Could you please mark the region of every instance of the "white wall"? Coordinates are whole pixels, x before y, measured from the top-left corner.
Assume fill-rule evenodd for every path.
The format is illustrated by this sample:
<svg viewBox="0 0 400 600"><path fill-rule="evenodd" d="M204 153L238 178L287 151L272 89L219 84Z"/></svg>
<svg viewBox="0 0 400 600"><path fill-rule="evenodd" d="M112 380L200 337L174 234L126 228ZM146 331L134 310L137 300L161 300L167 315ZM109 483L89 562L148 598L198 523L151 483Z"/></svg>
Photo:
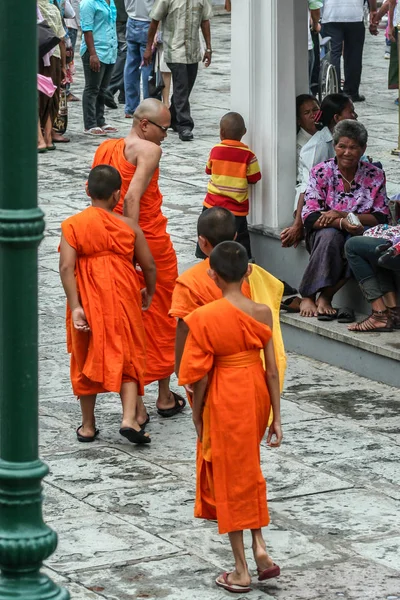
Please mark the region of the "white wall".
<svg viewBox="0 0 400 600"><path fill-rule="evenodd" d="M244 116L247 125L248 133L245 140L257 155L261 166L263 178L255 187L252 193L250 223L278 229L291 222L293 210L296 170L295 137L296 133L295 112L295 95L307 90L307 0L232 0L232 45L231 108Z"/></svg>

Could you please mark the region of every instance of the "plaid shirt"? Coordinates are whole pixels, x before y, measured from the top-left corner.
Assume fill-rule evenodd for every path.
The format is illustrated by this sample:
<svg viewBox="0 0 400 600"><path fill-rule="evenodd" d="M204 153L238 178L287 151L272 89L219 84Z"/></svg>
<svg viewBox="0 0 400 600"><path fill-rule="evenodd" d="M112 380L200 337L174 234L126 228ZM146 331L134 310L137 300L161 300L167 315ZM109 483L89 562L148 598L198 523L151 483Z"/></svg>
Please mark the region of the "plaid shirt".
<svg viewBox="0 0 400 600"><path fill-rule="evenodd" d="M189 64L197 63L202 59L200 48L199 29L202 22L210 19L212 15L212 10L210 0L156 0L149 17L155 20L163 22L163 38L165 62Z"/></svg>

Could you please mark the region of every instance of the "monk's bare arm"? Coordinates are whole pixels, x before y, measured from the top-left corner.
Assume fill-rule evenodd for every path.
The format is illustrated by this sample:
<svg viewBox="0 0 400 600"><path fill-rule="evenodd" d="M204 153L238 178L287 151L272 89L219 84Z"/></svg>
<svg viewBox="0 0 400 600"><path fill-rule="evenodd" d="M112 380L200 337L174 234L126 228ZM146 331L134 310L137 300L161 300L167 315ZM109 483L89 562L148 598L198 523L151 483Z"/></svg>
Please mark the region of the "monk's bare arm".
<svg viewBox="0 0 400 600"><path fill-rule="evenodd" d="M205 375L202 379L198 381L193 384L193 396L192 415L193 423L194 423L199 440L201 441L202 437L202 416L208 382L208 375Z"/></svg>
<svg viewBox="0 0 400 600"><path fill-rule="evenodd" d="M281 444L282 438L280 403L280 390L279 373L276 362L272 336L264 349L265 360L266 380L273 412L273 420L269 428L267 439L267 444L273 447L277 447ZM273 326L273 322L271 310L266 306L267 311L265 311L266 323L272 330ZM273 441L272 441L274 434L277 438Z"/></svg>
<svg viewBox="0 0 400 600"><path fill-rule="evenodd" d="M66 294L68 303L72 313L73 322L76 329L84 331L89 331L89 327L82 307L80 303L75 278L76 250L70 246L62 235L60 246L60 254L59 269L61 281Z"/></svg>
<svg viewBox="0 0 400 600"><path fill-rule="evenodd" d="M124 202L124 215L132 219L137 223L139 222L140 205L140 201L148 186L153 176L155 171L158 167L161 156L161 148L150 142L144 143L137 157L136 169L125 197Z"/></svg>
<svg viewBox="0 0 400 600"><path fill-rule="evenodd" d="M146 285L146 293L144 297L143 309L146 310L150 306L153 295L154 296L156 284L156 267L154 259L143 233L139 226L135 225L133 227L136 234L135 247L135 257L142 270Z"/></svg>
<svg viewBox="0 0 400 600"><path fill-rule="evenodd" d="M176 331L175 350L175 372L178 378L179 376L179 371L184 349L189 329L184 320L182 319L178 319L177 327Z"/></svg>

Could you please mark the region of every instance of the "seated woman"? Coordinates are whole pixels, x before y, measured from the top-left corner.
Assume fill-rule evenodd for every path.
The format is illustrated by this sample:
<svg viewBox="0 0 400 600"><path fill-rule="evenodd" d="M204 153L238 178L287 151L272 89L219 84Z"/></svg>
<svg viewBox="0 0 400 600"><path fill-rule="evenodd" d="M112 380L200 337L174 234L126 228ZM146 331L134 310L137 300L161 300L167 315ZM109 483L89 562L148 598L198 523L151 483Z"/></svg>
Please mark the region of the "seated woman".
<svg viewBox="0 0 400 600"><path fill-rule="evenodd" d="M363 237L357 237L348 240L345 247L345 253L351 269L365 298L372 305L372 314L362 321L348 327L349 330L362 333L377 332L389 332L400 328L400 307L397 303L396 283L394 273L400 273L400 254L390 258L382 264L377 262L381 256L378 246L388 245L388 242L400 240L400 224L384 229L381 225L366 231Z"/></svg>
<svg viewBox="0 0 400 600"><path fill-rule="evenodd" d="M316 165L335 156L333 142L332 133L336 124L342 120L347 119L357 119L357 115L350 97L345 94L340 93L336 94L331 94L325 97L321 104L320 110L319 121L322 124L323 128L315 133L300 150L298 158L296 194L295 203L295 219L293 225L285 229L281 233L281 241L283 247L297 246L304 236L304 230L301 215L304 203L304 193L307 187L310 171Z"/></svg>
<svg viewBox="0 0 400 600"><path fill-rule="evenodd" d="M336 157L314 167L311 171L302 212L302 217L306 233L306 245L310 255L310 260L303 277L299 290L303 298L300 310L301 315L307 317L317 316L321 320L333 320L337 315L331 304L334 295L344 284L351 275L344 256L344 245L349 236L362 235L365 227L372 227L387 222L389 212L386 195L385 176L382 170L371 164L360 160L366 149L368 137L367 131L363 125L353 120L344 120L337 124L332 135ZM349 213L356 213L361 223L360 227L352 224L346 218Z"/></svg>

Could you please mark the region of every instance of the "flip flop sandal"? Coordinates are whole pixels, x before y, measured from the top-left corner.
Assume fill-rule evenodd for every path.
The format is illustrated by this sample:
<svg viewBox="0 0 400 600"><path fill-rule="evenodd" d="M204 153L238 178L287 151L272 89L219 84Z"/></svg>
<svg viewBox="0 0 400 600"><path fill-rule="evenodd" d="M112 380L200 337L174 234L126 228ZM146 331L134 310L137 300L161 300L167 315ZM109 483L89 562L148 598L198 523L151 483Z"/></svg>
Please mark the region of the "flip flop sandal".
<svg viewBox="0 0 400 600"><path fill-rule="evenodd" d="M273 566L262 571L258 571L258 581L262 581L277 577L280 575L280 567L274 563L274 565Z"/></svg>
<svg viewBox="0 0 400 600"><path fill-rule="evenodd" d="M99 434L100 433L99 429L95 429L95 433L94 436L84 436L80 434L79 433L80 428L81 429L83 425L81 425L76 429L77 440L82 443L89 443L95 441L96 438Z"/></svg>
<svg viewBox="0 0 400 600"><path fill-rule="evenodd" d="M37 150L38 154L46 153L48 149L47 147L43 148L38 148Z"/></svg>
<svg viewBox="0 0 400 600"><path fill-rule="evenodd" d="M234 584L229 584L228 577L231 573L225 572L216 579L215 582L217 586L222 588L229 592L234 593L246 593L252 591L252 588L247 586L242 586ZM221 576L223 581L220 581Z"/></svg>
<svg viewBox="0 0 400 600"><path fill-rule="evenodd" d="M355 320L355 315L354 310L350 308L345 307L340 309L339 310L337 316L338 322L341 323L353 323Z"/></svg>
<svg viewBox="0 0 400 600"><path fill-rule="evenodd" d="M112 133L114 132L118 132L118 130L117 128L110 125L104 125L102 128L102 129L104 132L108 132Z"/></svg>
<svg viewBox="0 0 400 600"><path fill-rule="evenodd" d="M105 136L106 134L101 127L93 127L95 128L85 129L84 129L83 133L87 135L98 136Z"/></svg>
<svg viewBox="0 0 400 600"><path fill-rule="evenodd" d="M283 310L289 313L296 313L300 312L300 308L301 300L302 299L297 296L294 296L282 301L280 305L280 310Z"/></svg>
<svg viewBox="0 0 400 600"><path fill-rule="evenodd" d="M128 427L124 427L119 430L120 435L126 438L129 442L141 445L143 444L147 444L151 442L151 438L148 436L146 436L142 430L138 431L132 428Z"/></svg>
<svg viewBox="0 0 400 600"><path fill-rule="evenodd" d="M157 409L157 413L164 418L169 418L174 416L182 412L186 405L186 400L181 396L171 391L175 401L175 406L171 408L167 409Z"/></svg>
<svg viewBox="0 0 400 600"><path fill-rule="evenodd" d="M320 321L329 322L334 320L337 318L338 314L336 311L334 314L324 314L322 313L317 316L318 321Z"/></svg>
<svg viewBox="0 0 400 600"><path fill-rule="evenodd" d="M52 151L56 150L56 147L54 143L51 145L46 147L47 152L48 151Z"/></svg>
<svg viewBox="0 0 400 600"><path fill-rule="evenodd" d="M147 417L145 422L144 423L140 425L142 431L144 431L146 427L146 426L150 421L150 416L147 412Z"/></svg>

